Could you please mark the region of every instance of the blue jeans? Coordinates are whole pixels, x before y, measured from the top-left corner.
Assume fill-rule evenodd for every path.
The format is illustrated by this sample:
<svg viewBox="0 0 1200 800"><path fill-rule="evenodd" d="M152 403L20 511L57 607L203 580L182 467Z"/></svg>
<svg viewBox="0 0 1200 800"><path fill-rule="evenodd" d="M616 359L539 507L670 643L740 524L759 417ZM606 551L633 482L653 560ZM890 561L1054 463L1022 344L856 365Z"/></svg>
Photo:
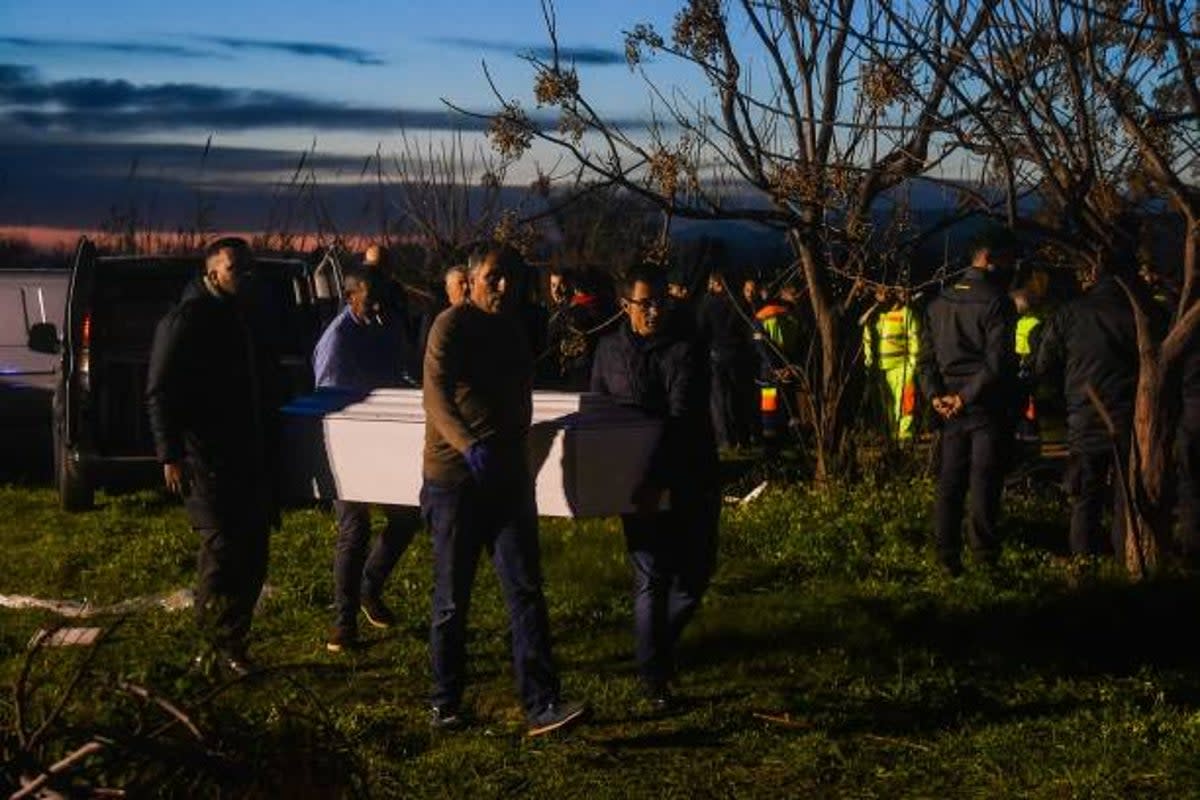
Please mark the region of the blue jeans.
<svg viewBox="0 0 1200 800"><path fill-rule="evenodd" d="M454 707L460 705L466 681L466 626L474 578L481 551L489 551L507 604L511 628L512 659L520 696L526 712L533 715L559 699L559 678L552 657L547 608L542 588L537 516L532 483L525 470L516 468L496 472L507 476L484 488L469 480L454 486L426 480L421 491L421 509L432 536L434 571L431 630L430 635L434 678L433 705Z"/></svg>
<svg viewBox="0 0 1200 800"><path fill-rule="evenodd" d="M633 592L635 653L641 679L651 691L661 690L676 676L675 647L685 627L694 615L715 570L720 496L713 490L674 500L675 509L649 514L626 514L622 518L629 558L633 571Z"/></svg>
<svg viewBox="0 0 1200 800"><path fill-rule="evenodd" d="M334 573L336 617L336 626L346 630L355 630L362 597L379 597L384 584L413 538L420 522L410 507L386 505L382 506L387 523L368 551L370 535L370 504L350 501L334 501L333 505L338 532L335 548Z"/></svg>

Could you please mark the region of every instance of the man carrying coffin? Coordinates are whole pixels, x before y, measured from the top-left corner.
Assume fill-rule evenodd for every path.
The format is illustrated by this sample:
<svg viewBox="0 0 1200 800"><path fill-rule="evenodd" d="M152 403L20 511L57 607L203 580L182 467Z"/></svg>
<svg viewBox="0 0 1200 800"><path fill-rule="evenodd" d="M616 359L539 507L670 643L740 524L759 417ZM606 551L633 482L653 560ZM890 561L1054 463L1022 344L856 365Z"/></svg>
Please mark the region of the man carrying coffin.
<svg viewBox="0 0 1200 800"><path fill-rule="evenodd" d="M384 304L385 277L377 271L361 270L348 273L344 280L345 307L324 331L314 351L315 386L367 392L377 388L411 386L403 360L409 348L405 320L396 316L394 308ZM358 644L357 617L360 607L371 626L390 629L395 623L395 616L382 600L382 588L421 523L409 506L383 505L386 524L367 553L371 534L370 504L336 499L333 503L338 533L335 549L334 575L336 620L325 647L331 652L341 652Z"/></svg>
<svg viewBox="0 0 1200 800"><path fill-rule="evenodd" d="M423 391L426 422L421 508L432 537L434 561L431 643L434 678L433 727L452 731L466 725L462 706L466 677L466 624L477 561L485 549L491 556L508 606L512 635L513 666L532 737L582 722L588 707L563 701L551 650L548 615L542 587L536 502L526 443L532 415L533 360L520 320L508 309L514 299L509 290L525 267L519 255L507 248L489 247L473 251L468 262L468 301L443 311L432 324L425 354Z"/></svg>
<svg viewBox="0 0 1200 800"><path fill-rule="evenodd" d="M632 498L635 511L622 517L628 553L633 569L635 649L643 689L654 712L666 712L672 705L671 685L676 675L675 648L683 630L696 611L715 567L719 504L716 445L707 406L707 377L691 343L677 335L666 316L664 278L652 265L633 269L623 281L621 304L628 321L601 340L596 351L591 380L591 391L607 395L620 404L637 408L662 422L662 437ZM669 510L662 510L663 499L669 500Z"/></svg>

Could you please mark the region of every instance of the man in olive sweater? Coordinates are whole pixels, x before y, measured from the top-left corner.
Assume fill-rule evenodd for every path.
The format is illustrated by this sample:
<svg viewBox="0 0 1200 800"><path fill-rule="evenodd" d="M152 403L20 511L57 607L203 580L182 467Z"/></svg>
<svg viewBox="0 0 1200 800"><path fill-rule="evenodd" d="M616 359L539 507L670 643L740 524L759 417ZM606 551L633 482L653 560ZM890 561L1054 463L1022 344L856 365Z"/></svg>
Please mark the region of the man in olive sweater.
<svg viewBox="0 0 1200 800"><path fill-rule="evenodd" d="M531 421L533 362L521 325L509 311L509 288L525 265L518 254L504 247L478 248L468 259L468 302L443 311L432 324L425 354L423 391L426 422L421 509L432 536L435 571L432 609L431 644L434 677L433 726L447 731L464 727L462 699L466 675L466 621L477 563L483 549L490 553L507 602L512 632L512 659L531 735L545 734L583 720L587 706L563 702L552 656L546 603L543 595L534 486L527 459L526 440Z"/></svg>

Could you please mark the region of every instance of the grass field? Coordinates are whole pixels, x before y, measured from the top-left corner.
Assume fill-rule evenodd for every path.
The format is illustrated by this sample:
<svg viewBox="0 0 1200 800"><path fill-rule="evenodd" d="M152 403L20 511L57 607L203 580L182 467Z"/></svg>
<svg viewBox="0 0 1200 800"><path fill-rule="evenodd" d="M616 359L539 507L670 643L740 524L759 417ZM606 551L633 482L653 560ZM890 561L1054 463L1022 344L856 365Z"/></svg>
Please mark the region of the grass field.
<svg viewBox="0 0 1200 800"><path fill-rule="evenodd" d="M553 628L567 692L594 704L594 723L561 740L525 740L507 660L505 617L494 576L482 569L472 620L473 687L467 696L480 722L466 733L434 735L426 725L427 627L431 565L428 538L420 535L401 563L387 595L403 624L352 655L324 653L331 598L332 521L319 510L291 511L273 540L269 587L256 620L254 653L269 670L229 685L188 667L197 646L189 613L146 610L98 623L115 626L43 738L37 757L46 764L98 734L107 747L81 765L80 776L145 795L453 797L1200 797L1200 665L1194 656L1200 586L1181 573L1131 587L1108 564L1063 564L1045 545L1064 536L1065 512L1055 496L1009 497L1004 558L998 572L948 579L933 567L926 540L931 488L925 480L812 491L801 487L770 489L753 504L724 512L720 571L702 612L684 639L681 714L650 719L638 707L623 545L615 521L543 521L543 555ZM0 593L89 601L98 605L189 586L195 545L181 510L152 493L103 498L97 512L60 514L49 490L0 488ZM46 649L31 664L21 728L29 732L51 713L86 651ZM58 619L44 611L0 610L0 682L17 684L31 635ZM0 703L4 761L0 788L18 772L17 711L10 691ZM131 682L169 700L195 722L202 743L177 724L165 737L147 735L169 715L128 688Z"/></svg>

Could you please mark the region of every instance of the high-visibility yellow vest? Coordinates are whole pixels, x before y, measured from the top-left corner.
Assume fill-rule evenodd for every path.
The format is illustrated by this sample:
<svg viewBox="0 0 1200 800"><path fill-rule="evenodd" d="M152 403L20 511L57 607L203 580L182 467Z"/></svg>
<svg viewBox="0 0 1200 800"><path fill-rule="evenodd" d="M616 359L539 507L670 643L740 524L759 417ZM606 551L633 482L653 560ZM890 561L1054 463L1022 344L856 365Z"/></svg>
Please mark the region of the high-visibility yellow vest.
<svg viewBox="0 0 1200 800"><path fill-rule="evenodd" d="M1032 333L1042 322L1041 315L1033 312L1026 312L1018 318L1015 330L1015 351L1018 356L1027 357L1032 354L1031 337Z"/></svg>
<svg viewBox="0 0 1200 800"><path fill-rule="evenodd" d="M919 328L917 317L908 306L882 312L875 318L874 322L864 327L864 358L868 366L877 366L885 371L907 365L911 369L915 370L920 345Z"/></svg>

